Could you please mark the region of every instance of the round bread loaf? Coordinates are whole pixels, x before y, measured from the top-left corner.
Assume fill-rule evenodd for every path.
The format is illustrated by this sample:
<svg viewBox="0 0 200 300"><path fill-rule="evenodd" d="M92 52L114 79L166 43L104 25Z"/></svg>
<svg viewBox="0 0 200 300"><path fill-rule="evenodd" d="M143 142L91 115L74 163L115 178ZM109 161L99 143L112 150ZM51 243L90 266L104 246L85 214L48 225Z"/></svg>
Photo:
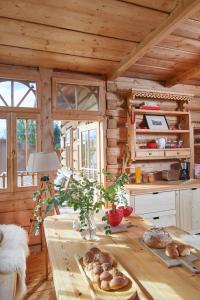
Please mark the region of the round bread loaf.
<svg viewBox="0 0 200 300"><path fill-rule="evenodd" d="M145 244L151 248L157 248L164 249L167 245L168 244L172 241L172 239L168 232L163 228L152 228L144 233L143 238Z"/></svg>

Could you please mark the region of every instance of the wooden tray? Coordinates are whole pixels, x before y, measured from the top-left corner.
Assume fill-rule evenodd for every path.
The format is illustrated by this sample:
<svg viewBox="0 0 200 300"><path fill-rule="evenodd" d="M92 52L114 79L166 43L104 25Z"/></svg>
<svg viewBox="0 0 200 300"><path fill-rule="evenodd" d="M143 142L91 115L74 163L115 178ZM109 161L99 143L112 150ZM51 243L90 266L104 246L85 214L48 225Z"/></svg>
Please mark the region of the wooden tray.
<svg viewBox="0 0 200 300"><path fill-rule="evenodd" d="M129 284L125 287L119 290L113 291L115 290L109 291L105 291L99 288L99 286L91 281L89 277L86 275L85 268L83 262L83 258L76 255L75 258L81 272L84 277L87 284L90 290L91 295L92 299L97 300L103 300L101 299L110 300L133 300L140 299L138 296L139 289L140 289L136 282L134 281L128 273L122 266L122 265L118 263L116 264L118 269L125 275L129 278ZM109 255L112 257L110 254Z"/></svg>
<svg viewBox="0 0 200 300"><path fill-rule="evenodd" d="M195 274L199 274L200 273L200 269L193 265L193 263L199 259L196 255L192 254L191 254L188 256L184 257L180 257L176 259L173 259L169 257L165 254L165 249L157 249L148 247L144 242L143 239L140 238L139 240L141 244L155 255L159 257L167 266L169 268L180 266L184 266L183 265L187 268L193 273Z"/></svg>

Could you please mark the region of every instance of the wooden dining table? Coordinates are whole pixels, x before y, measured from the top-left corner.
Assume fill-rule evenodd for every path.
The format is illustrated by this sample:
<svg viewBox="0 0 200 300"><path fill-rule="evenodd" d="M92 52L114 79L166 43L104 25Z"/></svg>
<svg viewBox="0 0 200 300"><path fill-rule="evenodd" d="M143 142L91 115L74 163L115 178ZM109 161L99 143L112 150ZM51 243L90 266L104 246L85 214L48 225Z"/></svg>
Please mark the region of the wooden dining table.
<svg viewBox="0 0 200 300"><path fill-rule="evenodd" d="M109 236L105 235L102 229L102 226L98 225L97 236L97 240L93 241L87 241L83 240L79 232L74 230L72 226L73 221L77 216L74 214L60 215L47 217L44 222L44 228L47 245L57 299L62 300L83 299L87 300L92 299L90 291L84 277L81 273L75 257L77 255L81 256L90 248L94 246L100 247L109 252L123 266L138 285L138 299L173 300L200 300L200 274L193 274L185 266L169 268L155 255L144 246L140 240L144 232L152 226L148 221L136 216L127 218L129 226L127 231L113 234ZM175 227L171 227L167 229L177 238L188 234ZM197 244L195 254L200 257Z"/></svg>

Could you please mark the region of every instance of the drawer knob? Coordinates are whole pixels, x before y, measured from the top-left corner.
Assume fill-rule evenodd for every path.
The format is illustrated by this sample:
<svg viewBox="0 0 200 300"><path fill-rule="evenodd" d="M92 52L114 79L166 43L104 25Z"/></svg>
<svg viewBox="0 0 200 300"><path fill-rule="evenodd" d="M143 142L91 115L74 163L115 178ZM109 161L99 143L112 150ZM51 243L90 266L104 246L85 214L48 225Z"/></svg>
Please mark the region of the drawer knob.
<svg viewBox="0 0 200 300"><path fill-rule="evenodd" d="M154 221L155 220L159 219L159 217L153 217Z"/></svg>
<svg viewBox="0 0 200 300"><path fill-rule="evenodd" d="M154 196L156 194L159 194L159 192L153 192Z"/></svg>
<svg viewBox="0 0 200 300"><path fill-rule="evenodd" d="M152 152L149 152L149 155L152 155Z"/></svg>

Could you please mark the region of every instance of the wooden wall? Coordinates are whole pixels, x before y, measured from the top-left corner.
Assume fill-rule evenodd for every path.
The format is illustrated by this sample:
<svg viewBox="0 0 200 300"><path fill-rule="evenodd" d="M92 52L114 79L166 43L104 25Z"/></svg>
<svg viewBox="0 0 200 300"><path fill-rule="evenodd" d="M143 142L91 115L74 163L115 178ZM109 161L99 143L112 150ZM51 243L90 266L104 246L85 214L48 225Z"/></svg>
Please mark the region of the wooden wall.
<svg viewBox="0 0 200 300"><path fill-rule="evenodd" d="M129 90L132 88L159 90L184 93L189 93L195 95L195 97L190 106L190 110L192 111L192 121L195 122L197 121L200 122L200 86L183 85L179 84L171 88L166 88L161 85L157 82L148 80L128 78L119 78L118 80L112 81L107 82L107 93L106 95L107 107L107 167L109 172L114 175L120 174L122 167L122 159L125 147L127 143L127 115L126 104L123 98L119 96L118 90ZM167 162L155 163L153 168L159 171L166 168L169 163ZM147 166L146 162L145 164L139 164L143 168Z"/></svg>

